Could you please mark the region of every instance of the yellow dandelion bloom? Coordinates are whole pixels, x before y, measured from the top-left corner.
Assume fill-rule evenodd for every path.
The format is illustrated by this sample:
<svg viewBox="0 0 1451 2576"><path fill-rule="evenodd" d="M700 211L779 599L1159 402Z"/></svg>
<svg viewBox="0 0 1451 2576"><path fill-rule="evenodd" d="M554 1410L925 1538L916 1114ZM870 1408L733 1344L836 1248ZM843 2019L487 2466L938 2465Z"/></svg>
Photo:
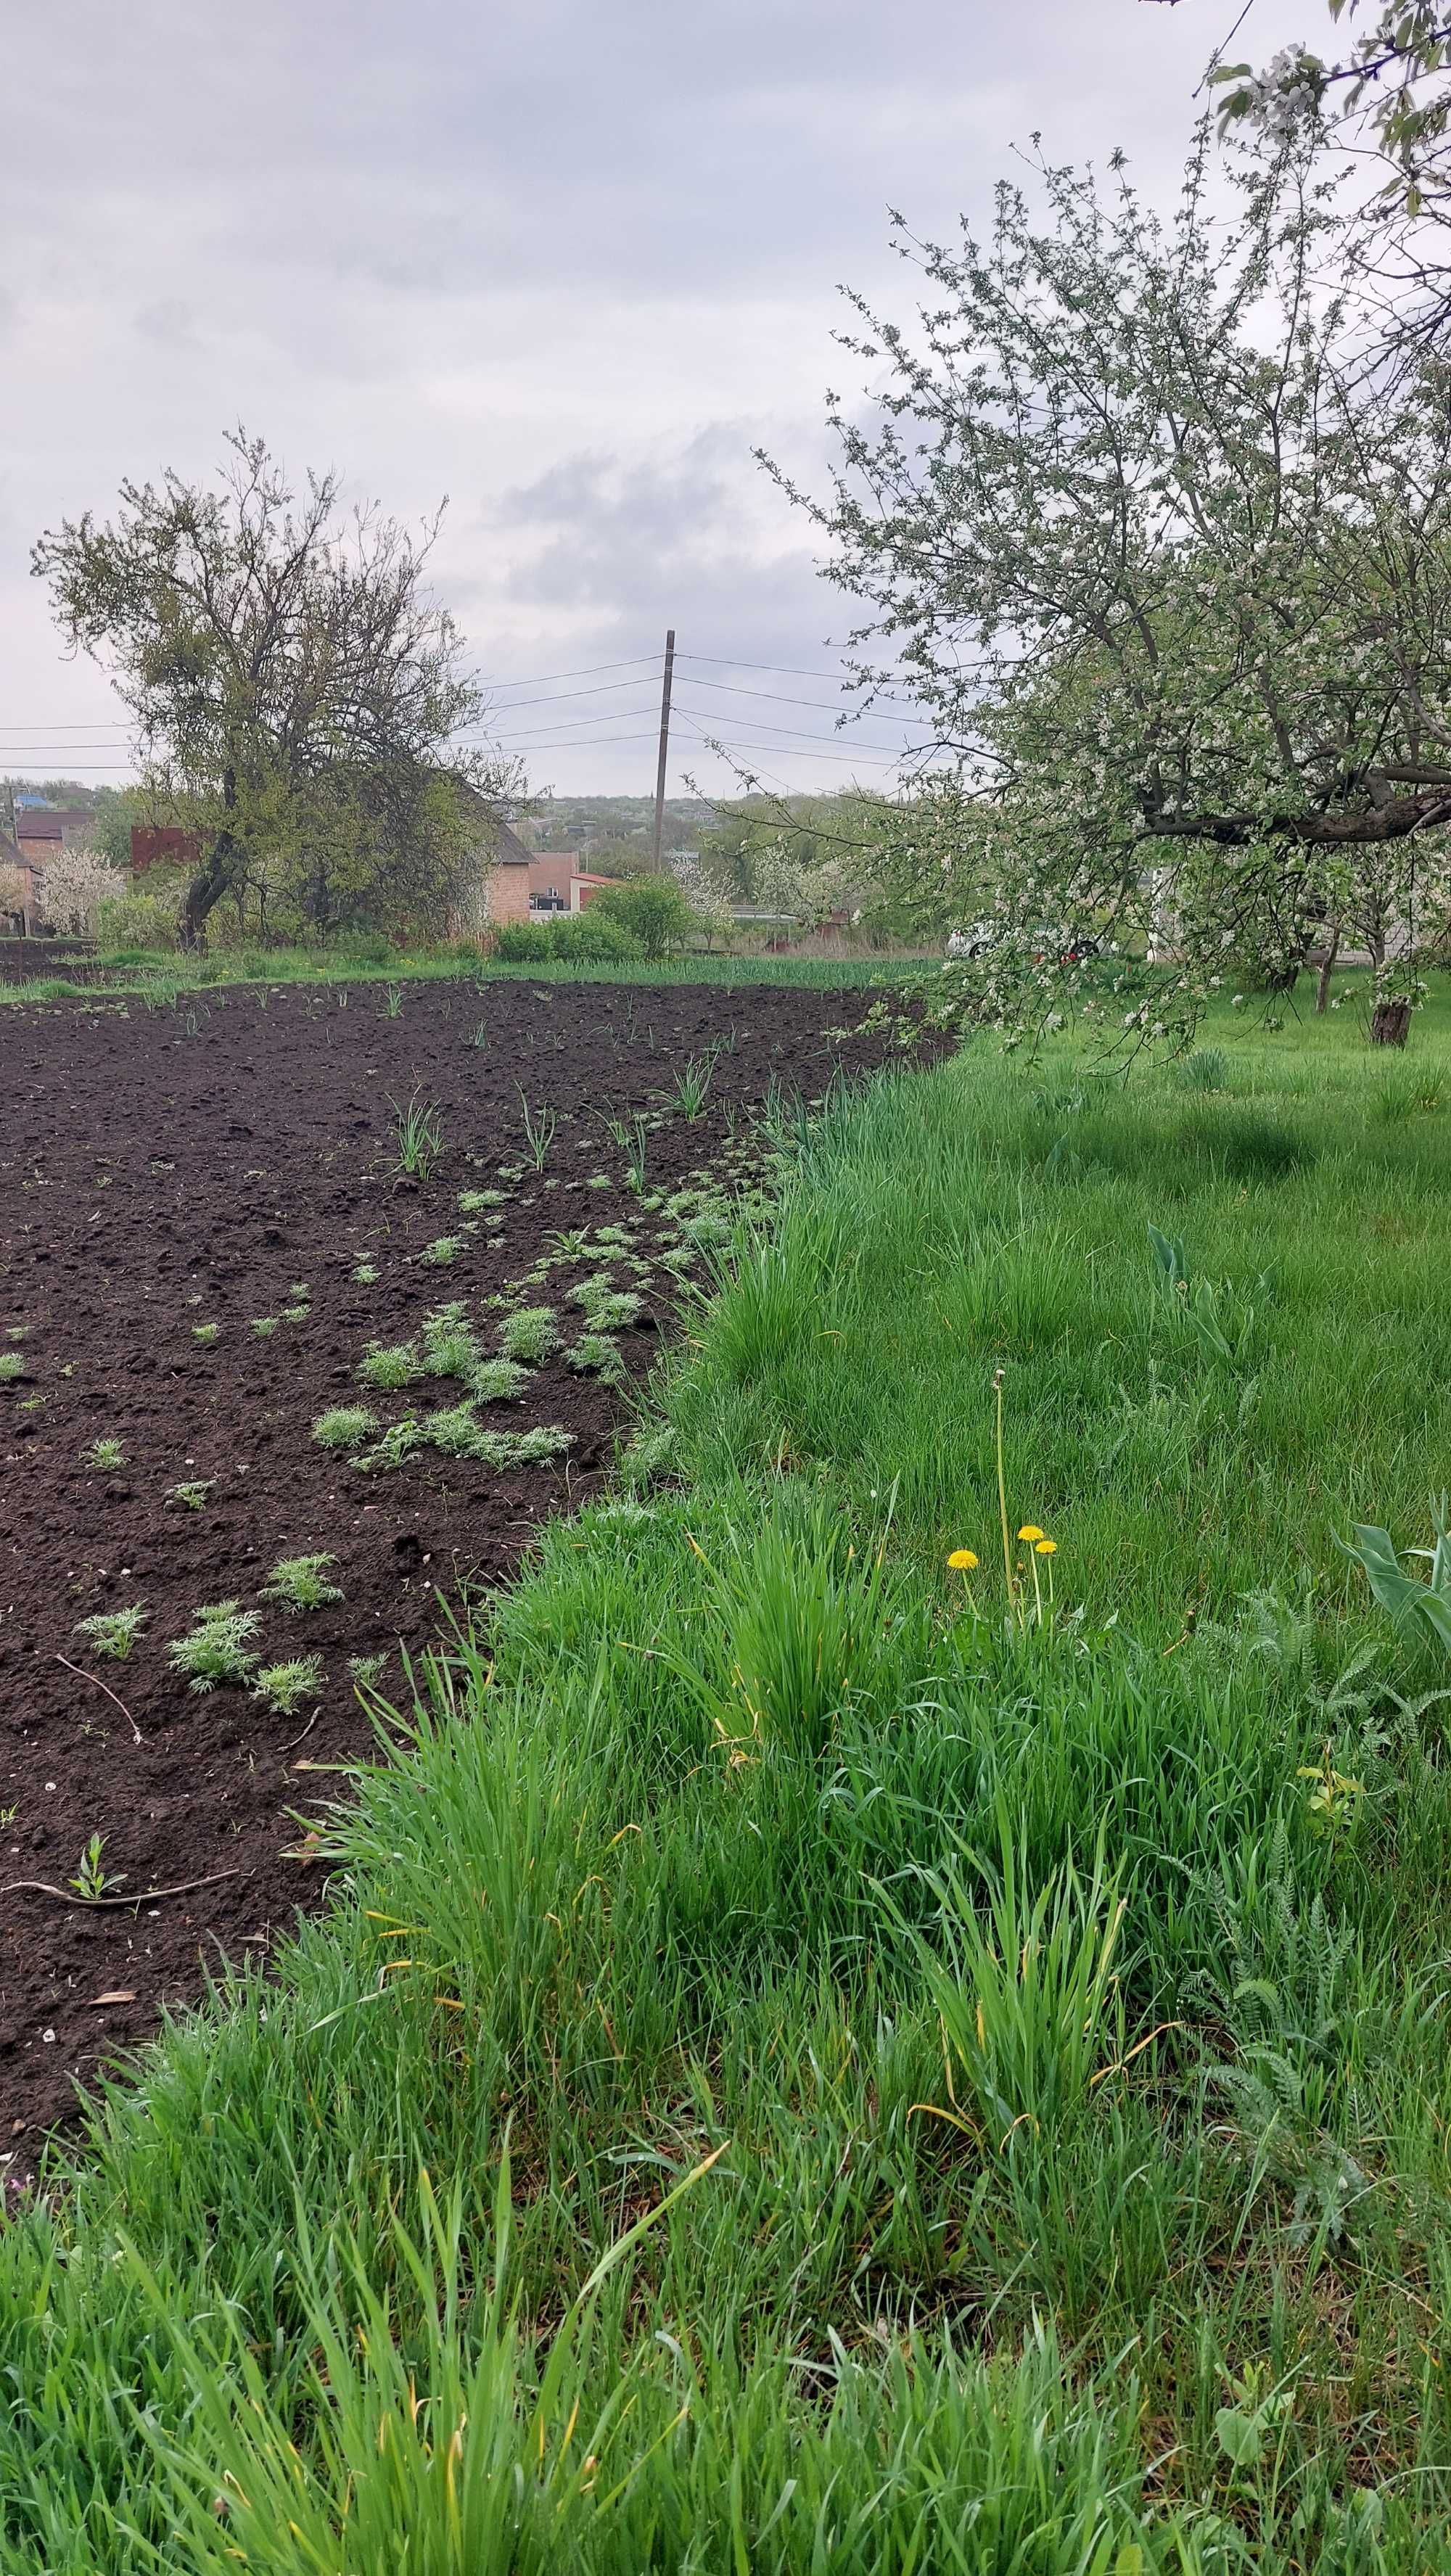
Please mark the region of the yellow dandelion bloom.
<svg viewBox="0 0 1451 2576"><path fill-rule="evenodd" d="M1043 1539L1044 1535L1043 1531L1036 1525L1028 1524L1019 1529L1018 1536L1019 1540L1034 1545Z"/></svg>
<svg viewBox="0 0 1451 2576"><path fill-rule="evenodd" d="M960 1548L949 1553L947 1563L951 1569L968 1571L976 1569L979 1561L976 1555L970 1549Z"/></svg>
<svg viewBox="0 0 1451 2576"><path fill-rule="evenodd" d="M1049 1556L1056 1552L1056 1542L1046 1537L1040 1537L1034 1544L1034 1552L1040 1556Z"/></svg>

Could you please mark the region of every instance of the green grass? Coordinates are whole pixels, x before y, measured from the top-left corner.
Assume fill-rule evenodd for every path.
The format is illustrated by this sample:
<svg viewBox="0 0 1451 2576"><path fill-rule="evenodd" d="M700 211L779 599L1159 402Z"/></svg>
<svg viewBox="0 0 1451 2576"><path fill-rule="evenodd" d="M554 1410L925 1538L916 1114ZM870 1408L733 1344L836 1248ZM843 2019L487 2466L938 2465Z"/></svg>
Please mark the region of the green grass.
<svg viewBox="0 0 1451 2576"><path fill-rule="evenodd" d="M99 974L82 986L53 977L0 986L0 1004L51 1004L62 1000L136 997L163 1009L203 988L304 986L401 985L426 981L517 982L543 986L568 983L623 984L658 987L696 983L732 991L759 986L831 990L902 981L921 973L923 960L865 953L851 957L680 956L654 962L630 961L590 964L561 960L515 964L473 954L403 955L385 964L281 949L258 956L221 950L201 964L165 951L112 963L98 957Z"/></svg>
<svg viewBox="0 0 1451 2576"><path fill-rule="evenodd" d="M1446 1659L1392 1628L1335 1542L1355 1518L1424 1544L1430 1494L1451 1482L1451 1107L1396 1102L1344 1019L1276 1039L1223 1015L1213 1080L1153 1073L1126 1092L1066 1044L1030 1066L981 1051L779 1125L781 1202L770 1229L716 1248L716 1294L660 1377L612 1495L544 1527L528 1570L408 1674L384 1744L322 1823L331 1908L168 2029L0 2240L0 2572L499 2570L1123 2576L1451 2569L1451 2048ZM1038 1623L1023 1523L1053 1535L1054 1618ZM1009 1571L1001 1564L993 1376L1002 1369Z"/></svg>

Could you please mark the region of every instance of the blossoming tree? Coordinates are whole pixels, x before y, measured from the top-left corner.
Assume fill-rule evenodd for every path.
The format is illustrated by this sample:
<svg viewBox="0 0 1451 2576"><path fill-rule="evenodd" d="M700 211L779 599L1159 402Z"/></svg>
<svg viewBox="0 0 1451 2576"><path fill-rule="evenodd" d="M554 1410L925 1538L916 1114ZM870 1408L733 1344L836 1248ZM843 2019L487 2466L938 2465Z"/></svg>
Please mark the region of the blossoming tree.
<svg viewBox="0 0 1451 2576"><path fill-rule="evenodd" d="M987 926L948 974L958 1008L1018 1033L1108 997L1126 1032L1184 1037L1227 961L1246 955L1288 980L1318 940L1364 944L1377 968L1373 1034L1403 1041L1422 968L1451 921L1451 417L1444 370L1429 360L1390 387L1342 366L1346 315L1317 279L1334 220L1310 153L1288 137L1272 159L1237 158L1228 219L1204 121L1174 218L1161 221L1115 162L1106 185L1036 157L1028 184L1000 187L990 240L898 245L926 285L914 324L878 317L859 300L848 345L872 372L876 399L866 414L828 399L838 453L829 497L813 500L782 479L827 534L831 575L864 605L864 672L889 646L953 768L882 814L883 874L920 915ZM1116 955L1118 994L1104 996L1103 952Z"/></svg>

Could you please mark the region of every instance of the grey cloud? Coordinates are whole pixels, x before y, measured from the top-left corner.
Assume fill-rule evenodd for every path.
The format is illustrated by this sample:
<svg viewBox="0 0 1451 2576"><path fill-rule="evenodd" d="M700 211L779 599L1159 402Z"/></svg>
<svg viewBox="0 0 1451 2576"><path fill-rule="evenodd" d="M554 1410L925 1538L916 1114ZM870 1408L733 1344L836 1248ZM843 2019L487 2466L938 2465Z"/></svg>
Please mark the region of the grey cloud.
<svg viewBox="0 0 1451 2576"><path fill-rule="evenodd" d="M294 467L331 462L403 516L456 494L436 573L490 669L504 676L654 650L667 621L697 650L813 667L852 613L813 573L811 534L764 485L747 452L758 435L820 480L819 387L840 373L829 339L837 278L902 301L905 281L886 256L884 206L899 202L922 233L943 232L963 204L980 212L1013 140L1041 125L1055 153L1100 156L1122 138L1147 184L1169 182L1214 27L1193 9L1145 10L1133 0L1039 0L1020 10L955 0L531 0L253 0L244 11L197 11L192 0L48 0L6 18L7 92L39 101L66 143L63 183L40 188L16 154L0 155L6 367L27 395L8 415L0 552L0 692L19 720L105 714L104 685L88 666L63 663L24 567L37 528L87 507L109 511L121 475L212 471L230 419L263 429ZM1256 0L1255 43L1264 53L1304 30L1304 0ZM562 784L621 774L584 752L555 764Z"/></svg>

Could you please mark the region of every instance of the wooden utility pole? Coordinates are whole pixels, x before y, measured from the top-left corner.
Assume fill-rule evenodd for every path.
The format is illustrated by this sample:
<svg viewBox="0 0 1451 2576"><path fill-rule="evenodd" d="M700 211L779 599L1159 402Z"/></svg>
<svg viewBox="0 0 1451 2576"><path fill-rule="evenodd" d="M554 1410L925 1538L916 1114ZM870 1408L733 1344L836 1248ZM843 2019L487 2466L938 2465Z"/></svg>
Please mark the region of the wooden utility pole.
<svg viewBox="0 0 1451 2576"><path fill-rule="evenodd" d="M652 865L657 872L660 868L662 857L662 842L675 636L675 629L666 632L657 779L652 838Z"/></svg>

